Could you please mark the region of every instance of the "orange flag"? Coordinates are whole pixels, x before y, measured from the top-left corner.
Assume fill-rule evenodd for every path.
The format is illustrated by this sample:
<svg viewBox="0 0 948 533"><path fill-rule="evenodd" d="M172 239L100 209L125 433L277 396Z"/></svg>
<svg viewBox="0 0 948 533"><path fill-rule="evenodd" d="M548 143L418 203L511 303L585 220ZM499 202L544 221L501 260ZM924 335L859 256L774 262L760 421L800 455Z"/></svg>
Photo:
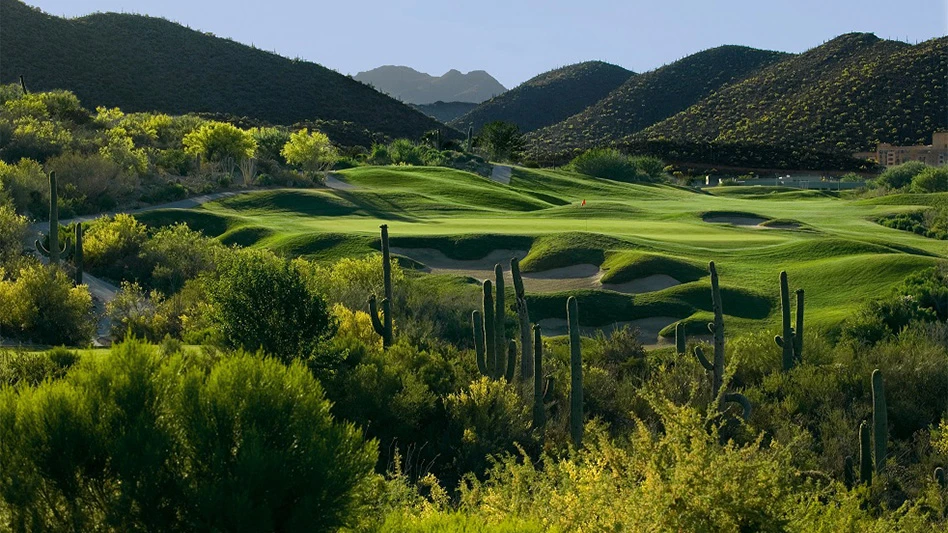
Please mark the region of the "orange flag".
<svg viewBox="0 0 948 533"><path fill-rule="evenodd" d="M587 200L583 199L581 205L581 206L585 206L586 205L586 201Z"/></svg>

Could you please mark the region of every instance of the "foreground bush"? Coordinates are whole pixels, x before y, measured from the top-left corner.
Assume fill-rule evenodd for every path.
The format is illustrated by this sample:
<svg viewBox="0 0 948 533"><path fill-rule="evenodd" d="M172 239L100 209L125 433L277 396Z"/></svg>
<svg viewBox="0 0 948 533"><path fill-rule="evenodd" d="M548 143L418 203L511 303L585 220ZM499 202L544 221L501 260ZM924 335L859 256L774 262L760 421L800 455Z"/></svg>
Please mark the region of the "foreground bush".
<svg viewBox="0 0 948 533"><path fill-rule="evenodd" d="M8 271L0 282L0 306L4 311L0 316L0 324L5 334L43 344L58 344L76 345L88 343L94 332L93 307L90 293L85 286L74 287L72 279L60 268L31 263L12 273Z"/></svg>
<svg viewBox="0 0 948 533"><path fill-rule="evenodd" d="M366 443L354 426L334 422L320 384L300 365L287 367L274 360L239 353L207 368L179 357L162 360L153 348L131 341L101 356L84 360L62 379L18 392L8 388L0 392L0 488L0 516L9 530L38 531L328 531L356 523L373 477L371 473L377 454L375 443Z"/></svg>

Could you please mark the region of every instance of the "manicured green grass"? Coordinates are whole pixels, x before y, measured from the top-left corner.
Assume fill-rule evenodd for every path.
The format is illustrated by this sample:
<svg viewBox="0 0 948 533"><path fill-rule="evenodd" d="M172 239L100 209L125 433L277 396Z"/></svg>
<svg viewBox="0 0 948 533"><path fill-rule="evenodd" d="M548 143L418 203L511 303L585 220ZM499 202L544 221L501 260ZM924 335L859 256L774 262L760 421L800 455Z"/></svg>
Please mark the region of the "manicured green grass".
<svg viewBox="0 0 948 533"><path fill-rule="evenodd" d="M791 287L807 290L807 324L814 328L833 328L867 300L884 295L914 270L948 261L948 243L884 227L874 222L878 216L948 202L948 195L905 195L854 201L825 193L768 187L722 187L703 193L670 186L627 184L560 171L514 169L509 187L469 173L441 168L409 167L363 167L340 172L341 179L357 187L351 190L274 190L231 197L190 211L154 212L142 217L151 224L181 219L229 243L270 248L284 254L326 260L372 253L378 248L378 224L388 223L393 247L434 248L454 259L478 259L497 249L526 250L523 271L532 272L585 263L601 266L605 283L618 283L656 274L668 274L684 284L664 290L631 296L607 291L584 291L531 295L533 319L565 316L564 298L571 293L580 297L582 322L590 326L661 315L686 319L690 330L700 333L711 309L706 262L715 260L724 290L724 308L730 328L775 327L780 316L778 272L788 271ZM772 221L773 229L704 222L707 213L753 216ZM799 229L786 229L780 222L800 224Z"/></svg>

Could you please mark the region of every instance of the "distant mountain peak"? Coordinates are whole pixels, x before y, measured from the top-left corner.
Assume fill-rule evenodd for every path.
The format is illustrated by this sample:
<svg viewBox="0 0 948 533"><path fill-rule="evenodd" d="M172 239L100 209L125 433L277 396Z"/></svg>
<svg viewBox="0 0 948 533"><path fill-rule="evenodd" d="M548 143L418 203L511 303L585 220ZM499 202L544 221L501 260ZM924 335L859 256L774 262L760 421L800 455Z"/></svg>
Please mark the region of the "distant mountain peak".
<svg viewBox="0 0 948 533"><path fill-rule="evenodd" d="M474 70L465 74L456 69L450 69L440 77L421 72L406 66L385 65L374 69L356 74L354 79L371 85L381 92L388 94L406 103L423 105L439 101L448 102L457 102L480 103L506 91L505 87L484 70Z"/></svg>

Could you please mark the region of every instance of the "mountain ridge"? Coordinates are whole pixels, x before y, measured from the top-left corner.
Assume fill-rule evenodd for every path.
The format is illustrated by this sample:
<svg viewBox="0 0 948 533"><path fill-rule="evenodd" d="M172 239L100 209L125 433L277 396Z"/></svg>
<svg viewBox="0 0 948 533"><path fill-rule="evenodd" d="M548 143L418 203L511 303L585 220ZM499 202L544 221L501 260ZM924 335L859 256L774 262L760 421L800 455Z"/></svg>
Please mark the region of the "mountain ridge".
<svg viewBox="0 0 948 533"><path fill-rule="evenodd" d="M352 79L371 85L382 92L409 104L424 105L439 102L453 102L480 103L498 94L505 92L506 88L484 70L473 70L467 73L463 73L456 69L451 69L441 76L434 76L403 65L384 65L373 69L357 73Z"/></svg>

